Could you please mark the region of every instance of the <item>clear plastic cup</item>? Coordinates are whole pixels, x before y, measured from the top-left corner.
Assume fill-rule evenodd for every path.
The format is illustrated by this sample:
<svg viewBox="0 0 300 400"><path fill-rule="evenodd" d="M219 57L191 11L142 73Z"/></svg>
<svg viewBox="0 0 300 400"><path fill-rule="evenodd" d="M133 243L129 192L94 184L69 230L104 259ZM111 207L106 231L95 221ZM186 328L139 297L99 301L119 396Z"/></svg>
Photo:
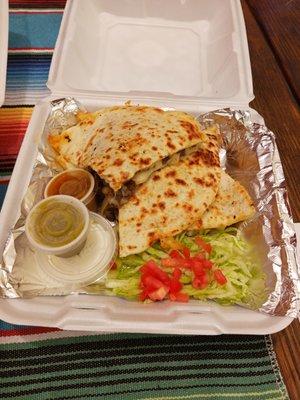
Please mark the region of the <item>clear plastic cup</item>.
<svg viewBox="0 0 300 400"><path fill-rule="evenodd" d="M48 183L45 189L44 194L45 199L54 195L67 195L72 196L83 202L87 207L91 211L96 211L97 207L96 198L95 198L97 190L97 184L93 175L89 172L83 169L77 168L66 170L54 176Z"/></svg>
<svg viewBox="0 0 300 400"><path fill-rule="evenodd" d="M84 246L87 238L90 223L89 212L86 206L79 200L71 196L63 195L55 195L41 201L33 207L26 219L25 228L25 233L32 248L40 252L61 257L71 257L79 253ZM58 229L53 231L53 244L42 244L40 231L43 215L48 219L52 227L56 225ZM59 246L59 242L54 242L58 237L67 238L69 225L75 224L74 231L75 238L71 237L69 242ZM64 209L71 212L75 216L71 222L69 214L59 214L57 211L60 207L64 207ZM44 231L49 231L49 225L44 224ZM76 223L80 225L76 228ZM75 209L76 215L74 214Z"/></svg>

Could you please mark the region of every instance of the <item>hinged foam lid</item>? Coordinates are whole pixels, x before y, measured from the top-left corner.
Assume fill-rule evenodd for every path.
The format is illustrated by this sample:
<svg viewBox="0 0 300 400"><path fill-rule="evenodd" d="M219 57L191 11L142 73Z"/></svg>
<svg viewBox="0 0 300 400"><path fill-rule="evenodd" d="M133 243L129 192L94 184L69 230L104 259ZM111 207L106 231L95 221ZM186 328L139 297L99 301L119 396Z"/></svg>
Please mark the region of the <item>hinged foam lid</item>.
<svg viewBox="0 0 300 400"><path fill-rule="evenodd" d="M79 0L72 0L67 3L50 70L48 85L53 94L75 95L84 94L99 96L110 93L129 99L131 94L139 94L165 98L172 98L194 100L198 103L216 103L221 106L234 105L247 106L253 98L251 71L243 17L239 0L118 0L90 0L86 2Z"/></svg>

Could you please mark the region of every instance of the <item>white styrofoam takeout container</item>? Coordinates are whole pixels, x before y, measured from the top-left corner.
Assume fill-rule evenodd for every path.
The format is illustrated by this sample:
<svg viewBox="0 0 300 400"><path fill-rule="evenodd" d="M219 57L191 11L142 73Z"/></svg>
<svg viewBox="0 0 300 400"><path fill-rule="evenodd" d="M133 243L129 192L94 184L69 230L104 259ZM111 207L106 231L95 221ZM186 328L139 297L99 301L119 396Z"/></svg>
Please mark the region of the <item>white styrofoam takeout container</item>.
<svg viewBox="0 0 300 400"><path fill-rule="evenodd" d="M6 77L7 58L8 50L8 21L9 17L8 4L8 0L1 0L0 5L0 106L2 106L5 97Z"/></svg>
<svg viewBox="0 0 300 400"><path fill-rule="evenodd" d="M243 16L239 0L109 0L69 1L66 6L50 70L48 84L52 94L38 104L35 108L14 169L0 218L0 251L1 255L10 229L18 218L18 209L29 182L37 152L37 148L50 107L50 100L72 95L90 110L131 100L133 104L143 104L170 107L195 114L224 107L247 109L253 97L251 70ZM118 298L89 295L71 295L64 297L39 297L32 299L0 299L0 318L12 323L51 326L74 330L134 332L211 335L224 333L239 334L263 334L276 332L287 326L293 320L288 317L273 317L239 307L223 307L216 304L193 301L187 304L165 302L146 305ZM253 112L255 118L260 122L262 118Z"/></svg>

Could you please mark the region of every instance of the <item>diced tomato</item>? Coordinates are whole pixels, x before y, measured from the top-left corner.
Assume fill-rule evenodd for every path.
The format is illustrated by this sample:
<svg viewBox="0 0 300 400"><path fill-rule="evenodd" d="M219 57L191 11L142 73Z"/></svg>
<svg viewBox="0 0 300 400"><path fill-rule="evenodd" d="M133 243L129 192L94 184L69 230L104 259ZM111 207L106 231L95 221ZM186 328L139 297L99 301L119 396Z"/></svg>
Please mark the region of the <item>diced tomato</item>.
<svg viewBox="0 0 300 400"><path fill-rule="evenodd" d="M173 271L173 277L178 280L179 280L182 274L181 270L177 267L175 267Z"/></svg>
<svg viewBox="0 0 300 400"><path fill-rule="evenodd" d="M179 280L173 278L170 282L169 286L170 290L170 293L174 294L178 292L182 289L182 285L180 281L179 283Z"/></svg>
<svg viewBox="0 0 300 400"><path fill-rule="evenodd" d="M197 238L196 236L195 241L199 247L203 249L205 252L210 253L211 253L212 249L212 248L210 244L205 242L202 238L198 237Z"/></svg>
<svg viewBox="0 0 300 400"><path fill-rule="evenodd" d="M176 258L166 258L161 260L161 265L165 267L182 268L191 268L192 264L190 260L189 259L181 258L182 259Z"/></svg>
<svg viewBox="0 0 300 400"><path fill-rule="evenodd" d="M150 275L142 275L141 280L143 284L143 285L148 291L149 292L156 290L165 285L161 282L161 281Z"/></svg>
<svg viewBox="0 0 300 400"><path fill-rule="evenodd" d="M197 260L201 261L205 259L204 255L201 253L197 253L193 258Z"/></svg>
<svg viewBox="0 0 300 400"><path fill-rule="evenodd" d="M148 260L141 269L141 272L144 273L148 273L162 282L166 284L168 284L170 279L167 273L160 268L159 267L153 260Z"/></svg>
<svg viewBox="0 0 300 400"><path fill-rule="evenodd" d="M168 293L169 292L169 288L165 287L167 286L162 286L162 287L152 292L148 295L151 300L155 301L159 301L164 299Z"/></svg>
<svg viewBox="0 0 300 400"><path fill-rule="evenodd" d="M227 279L223 273L220 269L216 269L214 272L214 277L217 282L221 285L223 285L227 283Z"/></svg>
<svg viewBox="0 0 300 400"><path fill-rule="evenodd" d="M144 289L139 295L140 302L141 301L142 301L146 300L148 296L148 292Z"/></svg>
<svg viewBox="0 0 300 400"><path fill-rule="evenodd" d="M117 265L116 262L113 261L110 266L110 267L112 270L117 269Z"/></svg>
<svg viewBox="0 0 300 400"><path fill-rule="evenodd" d="M213 264L210 260L206 260L206 259L202 261L203 268L210 270L212 268Z"/></svg>
<svg viewBox="0 0 300 400"><path fill-rule="evenodd" d="M193 264L192 269L196 277L197 276L201 276L205 274L205 270L204 272L202 261L193 260Z"/></svg>
<svg viewBox="0 0 300 400"><path fill-rule="evenodd" d="M188 302L189 300L189 295L185 293L180 292L175 295L176 301L181 302Z"/></svg>
<svg viewBox="0 0 300 400"><path fill-rule="evenodd" d="M169 295L169 299L172 301L176 301L176 294L170 293Z"/></svg>
<svg viewBox="0 0 300 400"><path fill-rule="evenodd" d="M179 263L178 259L172 258L165 258L161 260L161 265L165 267L179 267Z"/></svg>
<svg viewBox="0 0 300 400"><path fill-rule="evenodd" d="M179 251L177 250L172 250L169 254L171 258L176 259L182 259L183 257Z"/></svg>
<svg viewBox="0 0 300 400"><path fill-rule="evenodd" d="M204 289L208 284L208 280L207 275L203 274L205 275L199 276L197 276L193 279L192 286L197 289Z"/></svg>
<svg viewBox="0 0 300 400"><path fill-rule="evenodd" d="M188 258L186 259L190 258L190 251L187 247L183 247L182 252L185 258Z"/></svg>

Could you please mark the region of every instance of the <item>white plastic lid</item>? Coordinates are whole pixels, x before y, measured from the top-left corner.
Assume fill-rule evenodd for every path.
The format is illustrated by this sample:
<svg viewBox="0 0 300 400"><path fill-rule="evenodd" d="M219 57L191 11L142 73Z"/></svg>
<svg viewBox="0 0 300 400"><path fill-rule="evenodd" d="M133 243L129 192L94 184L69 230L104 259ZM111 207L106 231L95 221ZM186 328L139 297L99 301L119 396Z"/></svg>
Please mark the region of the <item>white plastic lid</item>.
<svg viewBox="0 0 300 400"><path fill-rule="evenodd" d="M198 103L215 103L219 106L235 104L246 107L253 98L251 71L243 16L239 0L136 0L91 0L87 3L79 0L72 0L67 3L49 74L48 86L54 94L65 95L108 95L123 96L127 100L136 95L140 95L158 98L174 98L179 101L192 100Z"/></svg>
<svg viewBox="0 0 300 400"><path fill-rule="evenodd" d="M46 275L55 280L60 284L77 284L81 287L104 278L110 267L112 261L116 255L117 249L117 244L116 235L111 225L106 219L95 213L90 213L91 219L91 223L90 230L88 234L85 246L78 255L67 258L63 258L50 255L40 252L36 252L35 256L37 263Z"/></svg>

